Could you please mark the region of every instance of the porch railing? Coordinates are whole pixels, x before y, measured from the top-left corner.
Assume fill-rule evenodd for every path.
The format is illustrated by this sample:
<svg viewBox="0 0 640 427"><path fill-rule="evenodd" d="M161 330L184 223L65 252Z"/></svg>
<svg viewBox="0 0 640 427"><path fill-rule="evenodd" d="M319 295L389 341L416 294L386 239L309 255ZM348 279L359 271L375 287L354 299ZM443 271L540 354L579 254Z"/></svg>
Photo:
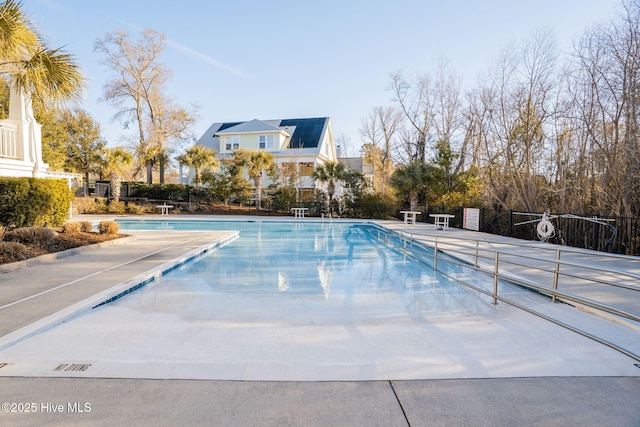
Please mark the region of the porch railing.
<svg viewBox="0 0 640 427"><path fill-rule="evenodd" d="M0 122L0 158L18 159L17 140L18 126L13 124L5 123Z"/></svg>

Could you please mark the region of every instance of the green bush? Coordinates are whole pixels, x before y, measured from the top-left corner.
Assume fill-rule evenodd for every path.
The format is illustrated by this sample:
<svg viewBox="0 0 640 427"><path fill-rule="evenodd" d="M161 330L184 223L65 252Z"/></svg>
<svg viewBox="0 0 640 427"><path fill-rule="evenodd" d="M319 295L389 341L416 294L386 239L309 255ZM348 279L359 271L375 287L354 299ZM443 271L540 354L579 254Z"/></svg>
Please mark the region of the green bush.
<svg viewBox="0 0 640 427"><path fill-rule="evenodd" d="M190 186L182 184L148 184L137 182L130 183L131 188L130 193L130 197L145 198L157 200L188 201L189 197Z"/></svg>
<svg viewBox="0 0 640 427"><path fill-rule="evenodd" d="M119 226L115 221L109 220L104 220L99 223L99 227L98 228L100 233L102 234L113 235L117 234L119 230Z"/></svg>
<svg viewBox="0 0 640 427"><path fill-rule="evenodd" d="M400 206L396 203L394 198L388 196L386 197L379 194L364 194L354 200L347 203L347 209L344 215L355 218L365 218L388 219L392 218L394 214L396 214Z"/></svg>
<svg viewBox="0 0 640 427"><path fill-rule="evenodd" d="M1 177L0 182L0 224L13 227L48 226L60 226L65 222L68 216L73 194L69 188L66 180L55 179L23 178Z"/></svg>

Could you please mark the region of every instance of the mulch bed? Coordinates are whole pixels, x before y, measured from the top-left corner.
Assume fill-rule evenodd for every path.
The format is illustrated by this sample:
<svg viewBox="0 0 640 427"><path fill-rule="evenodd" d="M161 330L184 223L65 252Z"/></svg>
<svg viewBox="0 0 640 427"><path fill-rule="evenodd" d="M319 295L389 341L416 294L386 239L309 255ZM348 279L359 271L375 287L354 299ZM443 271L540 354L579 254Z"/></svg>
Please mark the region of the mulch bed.
<svg viewBox="0 0 640 427"><path fill-rule="evenodd" d="M111 235L105 234L81 232L76 235L70 235L61 233L59 229L58 234L45 248L24 245L26 246L25 251L4 251L0 249L0 264L4 264L23 260L50 253L55 253L74 248L126 237L126 235L120 234Z"/></svg>

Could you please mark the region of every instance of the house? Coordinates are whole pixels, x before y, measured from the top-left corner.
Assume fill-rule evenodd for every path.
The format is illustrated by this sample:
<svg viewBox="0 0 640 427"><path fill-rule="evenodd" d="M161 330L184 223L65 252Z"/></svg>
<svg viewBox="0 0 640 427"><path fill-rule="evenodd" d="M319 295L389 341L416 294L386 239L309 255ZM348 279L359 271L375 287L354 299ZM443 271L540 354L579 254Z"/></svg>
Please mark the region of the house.
<svg viewBox="0 0 640 427"><path fill-rule="evenodd" d="M348 171L352 172L356 172L362 174L366 183L369 188L373 188L374 169L373 165L366 162L365 161L364 157L339 157L339 161L343 164Z"/></svg>
<svg viewBox="0 0 640 427"><path fill-rule="evenodd" d="M30 96L12 86L10 94L9 117L4 120L0 120L0 176L16 177L59 178L67 179L71 188L73 180L81 179L81 175L63 172L57 172L49 171L49 167L42 159L41 125L34 118Z"/></svg>
<svg viewBox="0 0 640 427"><path fill-rule="evenodd" d="M256 119L243 122L214 123L209 128L195 144L211 148L216 151L219 158L227 158L232 156L235 150L241 149L252 150L265 150L272 154L279 168L291 177L302 198L310 197L316 184L311 176L316 166L337 161L336 149L333 137L331 122L329 117L316 118L261 120Z"/></svg>

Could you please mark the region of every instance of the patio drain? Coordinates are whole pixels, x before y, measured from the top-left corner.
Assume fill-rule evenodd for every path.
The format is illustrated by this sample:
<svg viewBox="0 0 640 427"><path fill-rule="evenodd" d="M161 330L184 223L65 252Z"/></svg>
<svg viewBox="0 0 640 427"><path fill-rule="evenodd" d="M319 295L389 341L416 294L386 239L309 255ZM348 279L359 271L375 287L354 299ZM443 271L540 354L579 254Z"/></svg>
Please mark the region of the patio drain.
<svg viewBox="0 0 640 427"><path fill-rule="evenodd" d="M53 370L56 371L77 372L85 371L92 365L90 364L74 364L64 363L59 365Z"/></svg>

